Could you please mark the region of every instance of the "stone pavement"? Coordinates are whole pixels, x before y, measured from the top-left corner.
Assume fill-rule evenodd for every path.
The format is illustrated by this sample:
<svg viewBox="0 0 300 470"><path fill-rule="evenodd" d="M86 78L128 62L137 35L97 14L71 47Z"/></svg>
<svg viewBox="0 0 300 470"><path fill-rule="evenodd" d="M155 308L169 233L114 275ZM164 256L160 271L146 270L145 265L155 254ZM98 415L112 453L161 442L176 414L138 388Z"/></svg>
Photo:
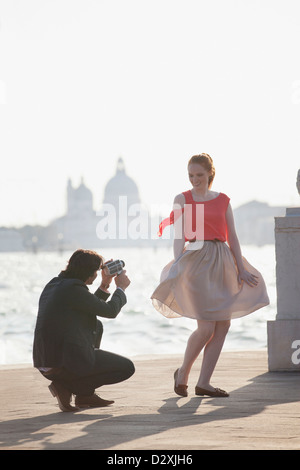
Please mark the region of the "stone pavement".
<svg viewBox="0 0 300 470"><path fill-rule="evenodd" d="M133 358L136 368L136 374L126 382L103 387L97 391L101 397L116 400L109 408L88 409L75 413L64 413L59 410L57 403L48 390L48 381L29 365L0 367L0 449L20 450L67 449L77 450L81 449L108 450L114 452L125 450L186 450L289 450L300 449L300 372L267 372L267 351L223 352L213 377L213 385L227 390L230 394L229 398L196 397L193 393L200 365L200 360L195 363L190 377L189 396L185 399L173 393L173 372L180 364L181 356L157 356Z"/></svg>

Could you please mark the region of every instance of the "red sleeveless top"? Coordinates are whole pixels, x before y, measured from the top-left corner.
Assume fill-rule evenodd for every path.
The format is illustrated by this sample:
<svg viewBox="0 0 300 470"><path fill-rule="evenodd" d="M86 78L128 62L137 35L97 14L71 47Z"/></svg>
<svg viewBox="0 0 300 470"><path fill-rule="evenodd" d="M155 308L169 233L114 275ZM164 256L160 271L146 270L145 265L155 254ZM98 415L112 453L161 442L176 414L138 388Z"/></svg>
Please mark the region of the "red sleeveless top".
<svg viewBox="0 0 300 470"><path fill-rule="evenodd" d="M196 220L203 224L202 231L204 240L218 240L224 242L227 240L227 234L226 213L230 199L227 195L221 193L215 198L207 201L199 202L194 201L191 190L182 193L185 197L185 205L183 209L173 210L168 218L165 219L160 223L158 235L161 236L165 227L174 223L174 221L188 209L189 213L192 214L192 231L196 233L197 229L196 224ZM185 236L185 241L192 241L196 239L196 237L189 237ZM203 205L197 210L197 205ZM199 216L203 213L203 217Z"/></svg>

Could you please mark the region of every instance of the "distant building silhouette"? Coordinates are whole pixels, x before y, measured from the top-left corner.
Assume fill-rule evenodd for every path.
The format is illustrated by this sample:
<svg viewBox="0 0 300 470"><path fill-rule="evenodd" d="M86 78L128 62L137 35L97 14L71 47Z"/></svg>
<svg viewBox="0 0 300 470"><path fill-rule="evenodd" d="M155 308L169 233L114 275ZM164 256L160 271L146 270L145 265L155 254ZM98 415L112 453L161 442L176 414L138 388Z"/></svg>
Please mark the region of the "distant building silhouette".
<svg viewBox="0 0 300 470"><path fill-rule="evenodd" d="M246 245L251 244L260 246L267 244L272 244L275 242L274 227L274 217L285 215L285 207L280 207L270 206L266 203L255 201L251 201L241 206L234 210L235 224L240 243Z"/></svg>
<svg viewBox="0 0 300 470"><path fill-rule="evenodd" d="M1 228L0 231L0 252L18 251L22 251L24 248L22 235L15 229L5 228Z"/></svg>
<svg viewBox="0 0 300 470"><path fill-rule="evenodd" d="M147 246L155 244L158 241L151 239L150 234L151 219L149 213L142 204L138 187L134 180L126 174L124 160L120 157L117 162L115 175L107 182L104 191L103 203L98 214L97 234L100 239L102 238L106 246ZM132 231L134 221L137 221Z"/></svg>
<svg viewBox="0 0 300 470"><path fill-rule="evenodd" d="M112 204L117 209L119 205L119 198L123 196L127 196L127 202L128 206L141 203L138 187L132 178L131 178L126 174L125 165L123 159L120 157L118 160L115 174L107 183L104 190L104 195L103 204Z"/></svg>
<svg viewBox="0 0 300 470"><path fill-rule="evenodd" d="M72 181L68 180L66 190L66 214L52 221L47 227L27 225L19 229L9 228L0 228L0 251L42 250L72 250L80 247L94 249L103 247L126 246L153 246L160 247L172 244L172 240L164 240L151 237L151 231L156 234L158 223L157 219L152 225L150 215L142 205L138 187L135 181L127 175L123 158L117 160L115 175L104 186L103 200L97 211L94 207L93 195L82 179L78 187L74 187ZM275 240L274 231L274 217L285 215L285 207L274 207L262 202L251 201L234 210L235 223L239 239L242 245L250 244L259 246L267 244L273 244ZM149 229L148 233L138 236L139 225L143 222L148 223ZM135 236L130 236L128 232L133 225L136 230ZM109 218L113 211L113 217Z"/></svg>
<svg viewBox="0 0 300 470"><path fill-rule="evenodd" d="M140 205L141 201L137 184L127 175L123 159L120 157L117 162L115 175L105 184L103 202L99 209L95 212L93 201L93 196L91 191L87 187L82 179L81 183L77 188L73 186L72 182L69 178L67 185L67 210L65 215L53 221L51 225L56 229L58 239L60 244L60 248L71 249L78 247L92 247L94 248L112 246L127 246L141 244L141 240L132 240L125 231L134 216L128 214L129 208L136 204ZM149 238L146 243L149 244Z"/></svg>
<svg viewBox="0 0 300 470"><path fill-rule="evenodd" d="M60 249L73 249L79 247L86 247L90 246L95 247L97 240L95 232L95 227L96 219L95 212L93 208L93 197L92 193L85 185L83 179L77 188L73 187L71 180L69 178L67 185L67 210L65 215L53 221L50 225L55 229L56 235L56 242Z"/></svg>
<svg viewBox="0 0 300 470"><path fill-rule="evenodd" d="M67 189L67 215L70 217L81 217L82 214L94 215L93 204L93 195L91 191L86 187L82 178L80 186L76 190L72 185L71 179L68 180Z"/></svg>

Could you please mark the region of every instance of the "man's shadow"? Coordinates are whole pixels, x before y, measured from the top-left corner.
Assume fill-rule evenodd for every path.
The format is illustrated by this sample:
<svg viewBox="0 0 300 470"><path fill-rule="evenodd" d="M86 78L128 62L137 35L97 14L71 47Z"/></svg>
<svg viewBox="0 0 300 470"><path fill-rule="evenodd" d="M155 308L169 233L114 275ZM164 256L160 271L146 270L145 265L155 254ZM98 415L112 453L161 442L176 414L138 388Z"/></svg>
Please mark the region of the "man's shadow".
<svg viewBox="0 0 300 470"><path fill-rule="evenodd" d="M45 449L108 449L138 439L159 434L169 430L208 422L238 419L255 415L274 405L295 402L299 401L300 374L298 372L274 373L268 372L253 378L250 383L231 392L229 398L192 397L188 399L177 396L165 399L163 405L154 413L136 413L113 416L113 406L104 412L89 414L83 412L75 413L64 413L60 412L48 415L7 421L0 423L0 435L4 436L0 444L0 448L23 446L27 443L29 448L33 448L36 441ZM87 423L85 422L93 421L80 429L82 435L62 442L56 443L50 442L56 432L46 431L49 426L60 424ZM207 401L216 408L206 413L201 411L201 405ZM141 391L141 400L143 400L143 395Z"/></svg>

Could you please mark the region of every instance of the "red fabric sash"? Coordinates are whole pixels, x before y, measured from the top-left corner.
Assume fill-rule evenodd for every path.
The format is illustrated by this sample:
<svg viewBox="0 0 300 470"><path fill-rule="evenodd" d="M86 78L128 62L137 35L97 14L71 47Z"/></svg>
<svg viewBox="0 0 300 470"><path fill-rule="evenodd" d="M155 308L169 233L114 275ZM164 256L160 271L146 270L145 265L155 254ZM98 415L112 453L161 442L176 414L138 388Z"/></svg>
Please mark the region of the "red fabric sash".
<svg viewBox="0 0 300 470"><path fill-rule="evenodd" d="M174 224L175 218L177 219L183 213L184 209L183 208L180 210L172 211L170 214L170 216L162 220L162 221L159 225L159 227L158 236L161 237L164 230L167 226ZM176 216L175 214L176 211Z"/></svg>
<svg viewBox="0 0 300 470"><path fill-rule="evenodd" d="M176 220L183 214L184 210L184 208L180 209L172 210L169 217L163 219L159 226L158 236L161 237L164 229L168 226L174 224L175 220ZM191 193L190 191L186 191L182 193L185 197L185 203L191 203L193 202Z"/></svg>

